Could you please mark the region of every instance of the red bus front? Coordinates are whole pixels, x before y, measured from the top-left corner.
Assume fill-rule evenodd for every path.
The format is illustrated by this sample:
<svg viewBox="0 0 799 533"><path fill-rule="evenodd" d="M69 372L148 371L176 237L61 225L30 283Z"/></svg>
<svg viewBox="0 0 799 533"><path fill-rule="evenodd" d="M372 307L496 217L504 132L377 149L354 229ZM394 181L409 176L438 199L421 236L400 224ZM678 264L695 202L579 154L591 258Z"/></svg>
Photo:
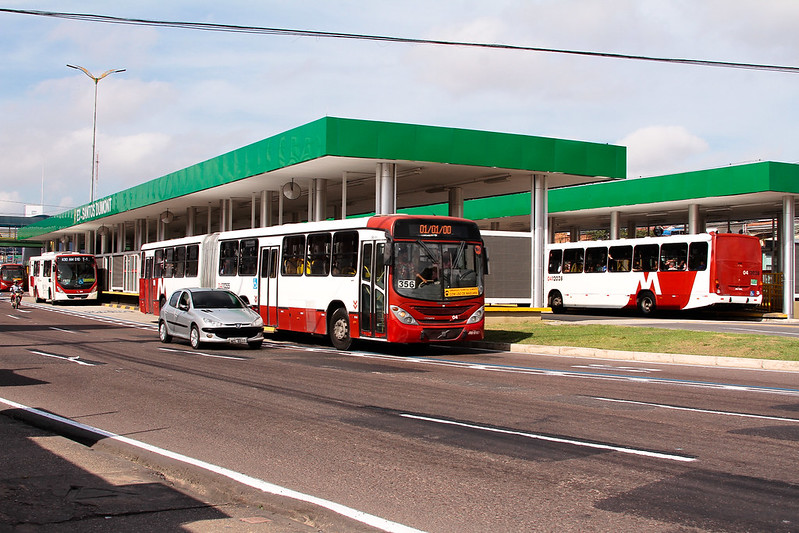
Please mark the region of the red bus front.
<svg viewBox="0 0 799 533"><path fill-rule="evenodd" d="M389 263L388 304L386 311L388 341L404 343L425 342L446 342L484 339L484 271L486 263L484 247L476 224L470 221L448 217L402 218L397 217L391 232L393 238Z"/></svg>

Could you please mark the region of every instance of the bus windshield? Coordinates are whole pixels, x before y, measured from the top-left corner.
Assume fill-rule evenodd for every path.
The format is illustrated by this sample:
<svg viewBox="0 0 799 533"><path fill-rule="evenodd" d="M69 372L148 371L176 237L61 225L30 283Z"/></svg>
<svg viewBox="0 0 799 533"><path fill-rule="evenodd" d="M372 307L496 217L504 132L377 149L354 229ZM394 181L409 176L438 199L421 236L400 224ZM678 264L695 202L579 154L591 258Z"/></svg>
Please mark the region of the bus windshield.
<svg viewBox="0 0 799 533"><path fill-rule="evenodd" d="M90 287L96 282L95 263L95 259L91 256L67 256L57 258L57 281L62 288L69 289L80 289Z"/></svg>
<svg viewBox="0 0 799 533"><path fill-rule="evenodd" d="M414 242L396 242L394 246L394 287L398 294L410 298L435 301L443 301L478 296L483 293L482 248L480 244L420 241Z"/></svg>

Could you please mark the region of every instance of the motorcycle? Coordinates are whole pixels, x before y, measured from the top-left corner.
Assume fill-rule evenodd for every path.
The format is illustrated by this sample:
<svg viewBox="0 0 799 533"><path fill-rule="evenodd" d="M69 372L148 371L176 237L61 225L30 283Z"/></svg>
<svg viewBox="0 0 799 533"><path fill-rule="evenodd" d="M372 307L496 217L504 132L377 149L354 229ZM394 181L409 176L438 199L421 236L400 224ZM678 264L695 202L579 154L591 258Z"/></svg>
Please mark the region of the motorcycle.
<svg viewBox="0 0 799 533"><path fill-rule="evenodd" d="M23 292L22 288L18 285L15 284L11 290L11 298L12 308L15 309L19 308L22 300Z"/></svg>

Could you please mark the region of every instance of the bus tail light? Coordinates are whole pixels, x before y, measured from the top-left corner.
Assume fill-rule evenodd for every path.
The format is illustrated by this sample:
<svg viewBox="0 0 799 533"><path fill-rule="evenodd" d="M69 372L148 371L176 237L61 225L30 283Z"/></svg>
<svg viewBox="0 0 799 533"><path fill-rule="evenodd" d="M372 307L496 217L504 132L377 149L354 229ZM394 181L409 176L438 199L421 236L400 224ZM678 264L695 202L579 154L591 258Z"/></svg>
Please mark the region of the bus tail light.
<svg viewBox="0 0 799 533"><path fill-rule="evenodd" d="M482 319L484 315L484 307L480 306L469 318L467 321L467 324L471 324L480 322Z"/></svg>
<svg viewBox="0 0 799 533"><path fill-rule="evenodd" d="M390 308L394 316L402 323L408 325L419 325L415 319L408 312L401 308L393 304Z"/></svg>
<svg viewBox="0 0 799 533"><path fill-rule="evenodd" d="M715 282L715 287L716 287L715 291L717 294L721 294L720 284L718 279L716 279Z"/></svg>

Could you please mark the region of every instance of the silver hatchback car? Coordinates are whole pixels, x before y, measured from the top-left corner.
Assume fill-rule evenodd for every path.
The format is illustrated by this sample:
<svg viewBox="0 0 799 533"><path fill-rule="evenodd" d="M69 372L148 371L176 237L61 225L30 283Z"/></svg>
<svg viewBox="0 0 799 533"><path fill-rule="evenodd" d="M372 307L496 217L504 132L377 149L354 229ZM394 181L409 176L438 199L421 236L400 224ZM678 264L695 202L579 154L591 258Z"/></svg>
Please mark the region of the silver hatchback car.
<svg viewBox="0 0 799 533"><path fill-rule="evenodd" d="M188 339L192 347L196 349L205 343L247 344L252 349L259 349L263 343L263 320L257 313L240 300L237 295L227 290L203 288L189 288L175 291L160 311L159 322L159 336L162 343L170 343L173 337Z"/></svg>

